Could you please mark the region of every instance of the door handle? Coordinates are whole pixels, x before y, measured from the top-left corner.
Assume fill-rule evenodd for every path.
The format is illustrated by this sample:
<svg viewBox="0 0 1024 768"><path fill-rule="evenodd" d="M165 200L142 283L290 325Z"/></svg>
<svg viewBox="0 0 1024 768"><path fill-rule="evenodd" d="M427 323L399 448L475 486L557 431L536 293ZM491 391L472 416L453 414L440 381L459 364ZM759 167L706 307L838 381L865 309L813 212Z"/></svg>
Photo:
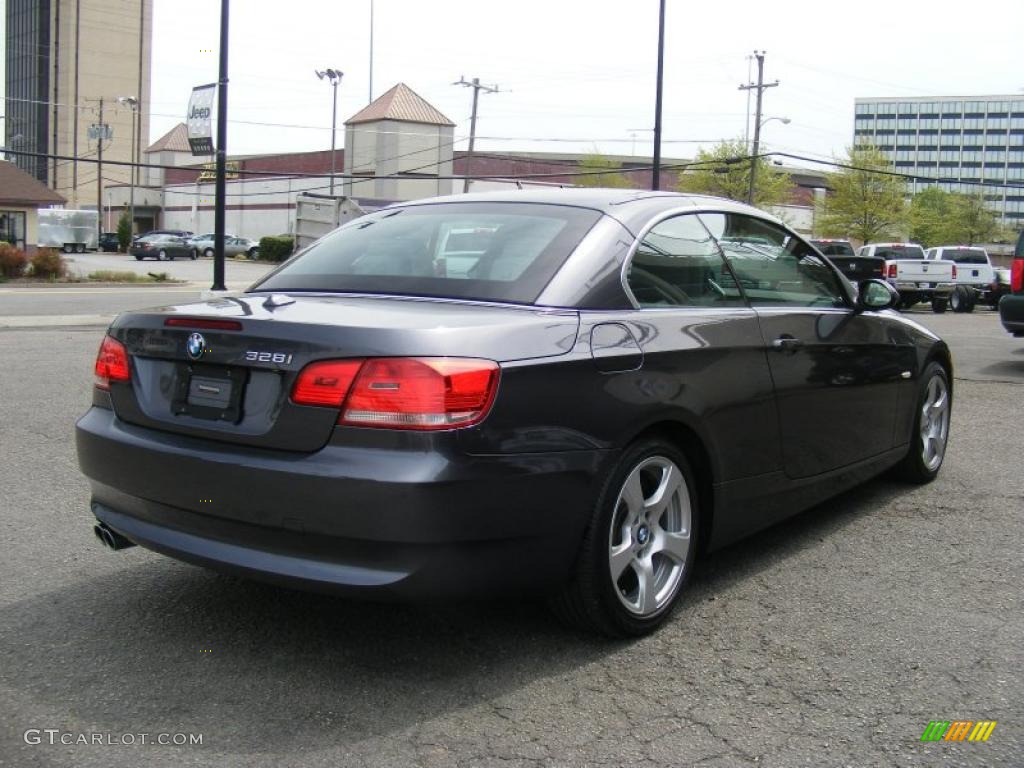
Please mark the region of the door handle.
<svg viewBox="0 0 1024 768"><path fill-rule="evenodd" d="M787 334L783 334L771 343L773 348L782 352L793 353L803 346L803 342L796 338Z"/></svg>

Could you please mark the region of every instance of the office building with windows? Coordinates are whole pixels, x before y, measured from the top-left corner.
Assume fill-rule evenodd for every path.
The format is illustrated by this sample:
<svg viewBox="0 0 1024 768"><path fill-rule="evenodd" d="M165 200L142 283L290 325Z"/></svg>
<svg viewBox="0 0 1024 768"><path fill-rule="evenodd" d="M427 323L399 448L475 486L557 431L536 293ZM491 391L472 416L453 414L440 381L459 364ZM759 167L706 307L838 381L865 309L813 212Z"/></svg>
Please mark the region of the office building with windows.
<svg viewBox="0 0 1024 768"><path fill-rule="evenodd" d="M937 184L945 190L970 194L983 194L989 205L1005 223L1018 228L1024 225L1024 95L903 98L855 98L854 143L860 145L870 144L877 147L891 160L896 171L915 177L908 186L914 191Z"/></svg>
<svg viewBox="0 0 1024 768"><path fill-rule="evenodd" d="M4 111L4 147L33 155L8 154L11 161L65 198L69 208L97 208L103 195L97 184L97 160L102 136L104 161L137 161L148 141L153 0L5 0L5 31L2 42L5 67ZM130 183L131 173L129 167L104 164L102 182ZM61 160L46 155L62 156L73 159Z"/></svg>

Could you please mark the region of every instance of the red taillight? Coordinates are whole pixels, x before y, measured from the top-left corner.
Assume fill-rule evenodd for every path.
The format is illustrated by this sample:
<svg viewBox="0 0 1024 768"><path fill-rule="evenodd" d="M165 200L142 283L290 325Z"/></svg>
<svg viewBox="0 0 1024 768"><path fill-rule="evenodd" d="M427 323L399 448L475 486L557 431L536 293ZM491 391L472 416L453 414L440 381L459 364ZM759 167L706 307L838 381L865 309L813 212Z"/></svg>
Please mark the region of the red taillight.
<svg viewBox="0 0 1024 768"><path fill-rule="evenodd" d="M1024 258L1015 258L1011 266L1011 289L1015 294L1024 291Z"/></svg>
<svg viewBox="0 0 1024 768"><path fill-rule="evenodd" d="M298 404L305 405L341 407L352 383L362 364L362 360L332 360L311 363L302 370L297 378L292 391L292 401Z"/></svg>
<svg viewBox="0 0 1024 768"><path fill-rule="evenodd" d="M957 267L955 263L952 266L952 279L956 281L957 275Z"/></svg>
<svg viewBox="0 0 1024 768"><path fill-rule="evenodd" d="M448 429L476 424L485 417L493 402L499 378L499 366L494 361L459 358L385 358L368 360L363 365L349 395L339 422L348 425L423 430Z"/></svg>
<svg viewBox="0 0 1024 768"><path fill-rule="evenodd" d="M243 329L241 322L233 320L227 320L196 318L175 317L165 318L164 325L167 327L182 327L212 330L239 331Z"/></svg>
<svg viewBox="0 0 1024 768"><path fill-rule="evenodd" d="M897 265L894 263L890 263L886 265L886 274L888 278L893 278L893 279L897 277Z"/></svg>
<svg viewBox="0 0 1024 768"><path fill-rule="evenodd" d="M130 381L131 376L127 351L123 344L110 336L106 336L101 344L95 364L95 386L102 389L109 390L111 381Z"/></svg>

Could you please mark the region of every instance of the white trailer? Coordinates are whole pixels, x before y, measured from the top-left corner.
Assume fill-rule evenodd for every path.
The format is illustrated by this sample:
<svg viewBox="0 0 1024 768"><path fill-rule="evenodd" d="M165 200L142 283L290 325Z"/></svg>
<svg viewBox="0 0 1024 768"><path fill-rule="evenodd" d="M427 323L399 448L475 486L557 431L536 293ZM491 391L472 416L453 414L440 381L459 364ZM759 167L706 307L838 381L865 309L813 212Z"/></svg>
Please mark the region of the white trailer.
<svg viewBox="0 0 1024 768"><path fill-rule="evenodd" d="M98 244L99 212L94 210L50 209L38 210L38 246L61 249L66 253L83 253L87 250L97 250Z"/></svg>
<svg viewBox="0 0 1024 768"><path fill-rule="evenodd" d="M335 197L310 194L298 194L296 198L295 233L295 252L332 231L345 222L364 215L365 211L348 197Z"/></svg>

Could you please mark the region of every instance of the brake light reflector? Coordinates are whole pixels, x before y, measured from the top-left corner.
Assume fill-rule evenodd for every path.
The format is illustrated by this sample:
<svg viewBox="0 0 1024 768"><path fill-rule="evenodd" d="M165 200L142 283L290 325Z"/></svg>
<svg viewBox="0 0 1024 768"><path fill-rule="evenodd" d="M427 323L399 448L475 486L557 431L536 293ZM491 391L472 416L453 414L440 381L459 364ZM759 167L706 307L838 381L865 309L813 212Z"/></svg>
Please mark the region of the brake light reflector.
<svg viewBox="0 0 1024 768"><path fill-rule="evenodd" d="M1015 258L1011 266L1011 289L1015 294L1024 291L1024 258Z"/></svg>
<svg viewBox="0 0 1024 768"><path fill-rule="evenodd" d="M109 335L104 337L99 349L94 369L95 375L95 386L101 389L109 390L111 381L130 381L131 376L127 351L123 344Z"/></svg>
<svg viewBox="0 0 1024 768"><path fill-rule="evenodd" d="M242 331L242 326L241 322L233 320L206 319L202 318L171 317L165 319L164 323L165 327L182 327L215 330L238 331Z"/></svg>
<svg viewBox="0 0 1024 768"><path fill-rule="evenodd" d="M292 399L296 404L305 405L341 407L353 381L362 364L362 360L334 360L314 362L302 369L293 385Z"/></svg>
<svg viewBox="0 0 1024 768"><path fill-rule="evenodd" d="M496 394L499 377L499 366L494 361L462 358L383 358L366 360L352 388L339 422L346 425L423 430L449 429L477 424L487 415Z"/></svg>
<svg viewBox="0 0 1024 768"><path fill-rule="evenodd" d="M897 278L897 265L894 263L890 263L886 265L886 273L888 278Z"/></svg>
<svg viewBox="0 0 1024 768"><path fill-rule="evenodd" d="M956 281L957 275L957 267L955 263L952 266L952 279Z"/></svg>

